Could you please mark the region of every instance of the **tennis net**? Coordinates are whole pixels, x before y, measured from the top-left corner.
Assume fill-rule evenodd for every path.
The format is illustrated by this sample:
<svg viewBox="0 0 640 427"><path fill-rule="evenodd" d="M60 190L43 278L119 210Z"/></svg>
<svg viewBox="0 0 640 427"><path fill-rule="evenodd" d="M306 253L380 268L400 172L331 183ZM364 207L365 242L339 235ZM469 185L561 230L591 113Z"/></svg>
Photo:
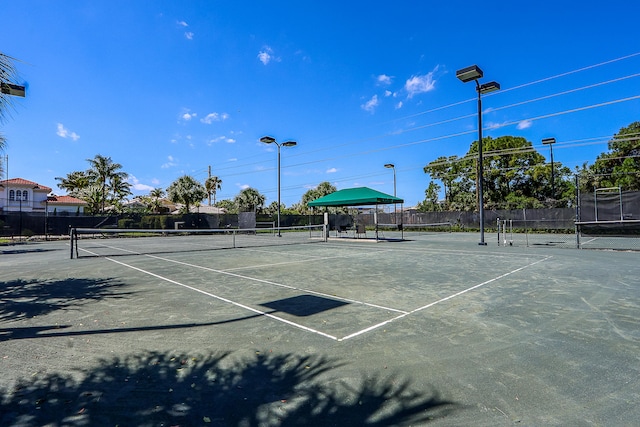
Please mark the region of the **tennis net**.
<svg viewBox="0 0 640 427"><path fill-rule="evenodd" d="M391 240L402 239L410 239L421 236L443 233L452 233L452 224L449 222L440 222L442 223L418 224L378 224L377 227L378 238L381 239Z"/></svg>
<svg viewBox="0 0 640 427"><path fill-rule="evenodd" d="M326 241L326 234L324 225L271 228L235 229L128 229L98 228L72 228L70 232L70 258L89 257L110 257L114 256L206 251L225 249L290 245L322 242Z"/></svg>

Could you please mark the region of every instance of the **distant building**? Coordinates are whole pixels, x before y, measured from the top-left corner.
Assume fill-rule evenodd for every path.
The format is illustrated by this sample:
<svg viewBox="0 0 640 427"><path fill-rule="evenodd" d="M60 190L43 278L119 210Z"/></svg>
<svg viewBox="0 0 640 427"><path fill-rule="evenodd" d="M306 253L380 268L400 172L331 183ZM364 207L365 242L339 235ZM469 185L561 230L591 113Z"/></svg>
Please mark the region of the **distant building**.
<svg viewBox="0 0 640 427"><path fill-rule="evenodd" d="M77 214L82 215L84 214L84 210L87 205L85 201L71 196L65 195L61 196L49 195L47 199L47 209L49 214L64 215L73 215Z"/></svg>
<svg viewBox="0 0 640 427"><path fill-rule="evenodd" d="M58 196L50 194L52 189L46 186L21 178L14 178L0 181L0 211L7 212L37 212L53 214L83 214L87 203L80 199L70 196Z"/></svg>
<svg viewBox="0 0 640 427"><path fill-rule="evenodd" d="M53 189L34 182L20 178L14 178L0 181L0 210L7 212L45 212L47 204L47 196Z"/></svg>

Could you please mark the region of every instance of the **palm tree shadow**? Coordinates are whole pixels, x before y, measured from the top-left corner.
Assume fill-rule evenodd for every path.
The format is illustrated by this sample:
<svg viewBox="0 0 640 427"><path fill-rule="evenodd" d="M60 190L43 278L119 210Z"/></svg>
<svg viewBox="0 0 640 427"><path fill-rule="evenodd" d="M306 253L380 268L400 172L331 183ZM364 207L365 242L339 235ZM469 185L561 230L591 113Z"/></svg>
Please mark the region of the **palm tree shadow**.
<svg viewBox="0 0 640 427"><path fill-rule="evenodd" d="M112 279L69 278L62 280L26 280L18 279L7 282L0 282L0 316L0 320L13 320L44 315L54 311L103 299L107 297L116 298L122 298L129 294L120 292L116 293L113 289L124 285Z"/></svg>
<svg viewBox="0 0 640 427"><path fill-rule="evenodd" d="M193 354L167 354L155 352L146 352L121 358L103 359L93 370L71 374L42 374L19 380L11 390L0 388L0 424L5 426L74 425L189 425L227 426L365 425L369 426L410 425L445 416L456 408L457 404L442 399L433 391L421 391L414 388L409 381L392 376L387 378L373 377L353 386L331 378L332 371L344 364L337 360L316 356L262 354L238 359L229 353Z"/></svg>

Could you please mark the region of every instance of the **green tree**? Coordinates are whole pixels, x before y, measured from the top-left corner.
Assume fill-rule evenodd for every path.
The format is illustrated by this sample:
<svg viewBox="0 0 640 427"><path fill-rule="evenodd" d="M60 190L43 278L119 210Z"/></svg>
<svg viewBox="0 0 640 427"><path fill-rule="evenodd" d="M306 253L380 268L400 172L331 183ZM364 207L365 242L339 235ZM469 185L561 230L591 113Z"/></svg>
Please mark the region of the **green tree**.
<svg viewBox="0 0 640 427"><path fill-rule="evenodd" d="M174 203L179 203L183 205L183 209L186 213L190 213L190 206L198 204L207 197L207 193L204 187L192 177L188 175L184 175L172 183L166 190L170 201Z"/></svg>
<svg viewBox="0 0 640 427"><path fill-rule="evenodd" d="M108 202L116 211L120 212L122 209L122 205L128 196L132 195L131 188L131 184L125 181L122 174L116 174L110 179L107 187L108 193Z"/></svg>
<svg viewBox="0 0 640 427"><path fill-rule="evenodd" d="M103 205L102 189L100 185L93 183L95 184L90 184L78 190L75 197L77 197L87 203L87 207L84 209L90 214L96 214L100 213Z"/></svg>
<svg viewBox="0 0 640 427"><path fill-rule="evenodd" d="M302 205L303 213L308 212L313 209L308 207L308 203L319 198L327 195L337 191L337 187L326 181L321 183L314 188L309 190L303 194L300 205Z"/></svg>
<svg viewBox="0 0 640 427"><path fill-rule="evenodd" d="M65 177L58 177L54 178L59 181L58 187L67 191L70 196L79 197L81 192L90 185L90 179L85 171L75 171L70 173Z"/></svg>
<svg viewBox="0 0 640 427"><path fill-rule="evenodd" d="M439 197L439 193L442 188L441 186L432 181L431 180L428 187L425 191L425 200L417 205L418 211L424 212L437 211L442 210L442 206L438 203Z"/></svg>
<svg viewBox="0 0 640 427"><path fill-rule="evenodd" d="M238 212L238 207L235 201L229 199L225 199L217 202L216 202L214 206L225 210L227 213L232 214L237 214Z"/></svg>
<svg viewBox="0 0 640 427"><path fill-rule="evenodd" d="M495 139L488 137L483 139L483 196L485 208L494 209L505 209L528 208L548 206L566 206L573 200L572 189L571 171L559 162L554 162L556 195L552 190L551 179L551 165L547 163L545 157L538 153L530 142L521 137L504 136ZM438 158L424 167L424 172L444 183L446 196L445 209L458 210L477 210L477 171L478 143L474 140L465 156L459 159L455 156Z"/></svg>
<svg viewBox="0 0 640 427"><path fill-rule="evenodd" d="M268 215L276 215L277 213L278 204L277 201L273 201L271 204L264 209L264 213ZM282 204L280 205L281 209L281 213L285 206L286 205Z"/></svg>
<svg viewBox="0 0 640 427"><path fill-rule="evenodd" d="M631 123L629 126L623 128L609 141L608 146L609 151L598 156L592 168L593 173L600 178L594 180L594 186L599 188L606 187L620 187L624 190L640 190L640 121Z"/></svg>
<svg viewBox="0 0 640 427"><path fill-rule="evenodd" d="M15 82L18 76L14 63L17 60L0 52L0 84ZM5 94L0 91L0 123L4 122L8 114L8 112L12 107L12 95ZM6 139L0 132L0 152L4 151L6 144ZM0 157L0 177L4 172L4 168L3 157Z"/></svg>
<svg viewBox="0 0 640 427"><path fill-rule="evenodd" d="M17 71L15 65L16 59L4 54L0 52L0 85L10 83L14 83L18 77ZM12 107L12 96L4 93L0 90L0 123L6 119L8 112Z"/></svg>
<svg viewBox="0 0 640 427"><path fill-rule="evenodd" d="M423 168L424 172L429 174L434 179L439 180L443 183L445 196L445 206L448 206L449 202L452 198L452 191L453 181L460 178L459 173L459 166L458 166L460 159L456 156L451 156L447 157L441 156Z"/></svg>
<svg viewBox="0 0 640 427"><path fill-rule="evenodd" d="M241 191L235 198L234 200L240 212L257 212L263 207L266 200L265 196L259 193L256 189L250 188L246 188Z"/></svg>
<svg viewBox="0 0 640 427"><path fill-rule="evenodd" d="M105 205L107 198L108 184L113 183L120 188L123 182L128 178L128 173L120 171L122 165L118 163L114 163L111 158L98 154L92 159L86 159L90 163L90 167L86 173L90 180L97 183L101 187L102 204L101 211L105 212ZM118 200L116 197L114 200Z"/></svg>
<svg viewBox="0 0 640 427"><path fill-rule="evenodd" d="M219 177L215 176L209 176L205 182L205 188L208 194L208 205L212 206L211 199L213 195L213 203L215 206L215 198L217 191L221 189L222 181Z"/></svg>
<svg viewBox="0 0 640 427"><path fill-rule="evenodd" d="M165 191L161 188L156 188L151 191L149 195L150 201L150 208L152 212L156 213L160 212L161 203L160 200L164 197L165 193Z"/></svg>

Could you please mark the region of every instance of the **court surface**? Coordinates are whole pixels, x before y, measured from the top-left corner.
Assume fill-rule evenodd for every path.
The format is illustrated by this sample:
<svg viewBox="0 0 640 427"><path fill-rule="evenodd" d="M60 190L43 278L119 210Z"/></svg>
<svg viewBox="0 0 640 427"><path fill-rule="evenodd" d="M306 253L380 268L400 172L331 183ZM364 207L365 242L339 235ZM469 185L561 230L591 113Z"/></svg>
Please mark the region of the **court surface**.
<svg viewBox="0 0 640 427"><path fill-rule="evenodd" d="M126 247L121 254L70 259L68 242L52 242L0 247L0 372L2 425L180 425L241 426L330 425L635 425L640 417L640 300L640 253L549 248L504 247L494 244L479 247L477 233L441 233L402 242L374 242L363 239L331 239L325 243L184 252L135 255Z"/></svg>

